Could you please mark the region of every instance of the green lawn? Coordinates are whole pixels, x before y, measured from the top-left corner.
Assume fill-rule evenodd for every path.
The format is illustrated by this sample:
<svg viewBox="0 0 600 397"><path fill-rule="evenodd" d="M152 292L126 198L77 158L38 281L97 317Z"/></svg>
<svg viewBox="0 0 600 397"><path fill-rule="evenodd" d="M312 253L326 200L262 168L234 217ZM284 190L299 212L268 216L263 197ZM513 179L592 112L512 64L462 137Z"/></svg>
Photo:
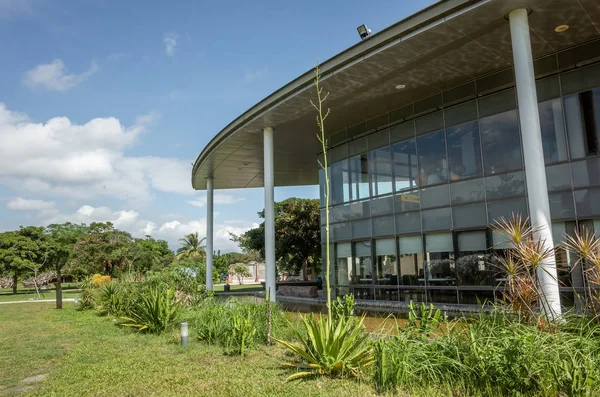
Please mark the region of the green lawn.
<svg viewBox="0 0 600 397"><path fill-rule="evenodd" d="M12 289L0 289L0 302L27 301L34 300L38 300L38 298L34 288L24 288L22 287L17 290L17 295L12 294ZM73 298L80 295L77 289L77 284L65 284L63 287L63 298ZM41 299L55 299L56 296L54 287L49 290L40 291Z"/></svg>
<svg viewBox="0 0 600 397"><path fill-rule="evenodd" d="M230 288L231 292L255 292L264 291L264 287L260 284L241 284L243 285L235 284L230 284ZM213 289L215 293L225 292L224 291L224 286L220 285L222 286L215 286Z"/></svg>
<svg viewBox="0 0 600 397"><path fill-rule="evenodd" d="M93 312L76 312L70 304L62 311L54 310L52 303L0 305L0 390L20 385L22 380L31 376L49 373L49 378L18 395L37 396L80 396L84 395L105 396L263 396L377 396L375 390L368 384L350 380L335 380L323 378L287 383L283 380L291 373L281 367L280 363L290 359L282 348L277 346L255 350L245 357L224 356L222 348L205 345L194 340L186 347L179 346L174 332L160 336L142 335L120 328L108 317L99 317Z"/></svg>

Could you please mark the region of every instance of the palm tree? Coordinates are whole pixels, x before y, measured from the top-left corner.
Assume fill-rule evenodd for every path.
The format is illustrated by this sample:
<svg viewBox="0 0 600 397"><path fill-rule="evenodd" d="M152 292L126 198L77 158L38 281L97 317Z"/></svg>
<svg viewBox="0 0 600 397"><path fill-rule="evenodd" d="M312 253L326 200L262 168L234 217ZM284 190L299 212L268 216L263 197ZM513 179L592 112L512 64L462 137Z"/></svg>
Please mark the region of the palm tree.
<svg viewBox="0 0 600 397"><path fill-rule="evenodd" d="M198 232L196 232L187 235L179 240L182 246L182 247L177 250L177 258L198 258L203 259L206 255L205 250L205 246L201 244L207 239L205 237L200 240Z"/></svg>

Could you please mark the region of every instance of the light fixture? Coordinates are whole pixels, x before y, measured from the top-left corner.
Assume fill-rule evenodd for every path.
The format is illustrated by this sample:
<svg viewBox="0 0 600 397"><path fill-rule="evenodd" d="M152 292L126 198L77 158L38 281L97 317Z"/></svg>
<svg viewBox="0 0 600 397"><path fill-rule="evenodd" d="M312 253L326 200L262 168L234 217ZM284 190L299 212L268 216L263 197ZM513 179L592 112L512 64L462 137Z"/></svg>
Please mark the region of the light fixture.
<svg viewBox="0 0 600 397"><path fill-rule="evenodd" d="M357 28L357 30L361 39L364 39L370 36L371 32L371 30L364 24Z"/></svg>
<svg viewBox="0 0 600 397"><path fill-rule="evenodd" d="M563 24L565 25L560 25L555 28L555 32L560 33L565 31L569 29L569 25Z"/></svg>
<svg viewBox="0 0 600 397"><path fill-rule="evenodd" d="M180 324L181 336L181 345L188 345L188 324L187 322L183 322Z"/></svg>
<svg viewBox="0 0 600 397"><path fill-rule="evenodd" d="M399 84L394 87L399 90L402 89L406 88L406 85L404 84Z"/></svg>

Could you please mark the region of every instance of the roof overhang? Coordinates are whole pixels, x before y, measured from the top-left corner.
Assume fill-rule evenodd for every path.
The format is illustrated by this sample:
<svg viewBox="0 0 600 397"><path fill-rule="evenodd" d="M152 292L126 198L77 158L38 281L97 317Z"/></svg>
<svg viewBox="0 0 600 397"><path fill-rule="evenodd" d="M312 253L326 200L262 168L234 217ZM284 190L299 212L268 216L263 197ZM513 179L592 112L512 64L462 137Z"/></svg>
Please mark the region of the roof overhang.
<svg viewBox="0 0 600 397"><path fill-rule="evenodd" d="M505 17L512 9L523 8L531 9L530 22L533 54L535 58L579 44L600 36L600 1L594 0L443 0L354 45L320 65L324 90L330 93L327 105L332 110L325 129L330 134L411 102L489 73L512 66L512 52L509 27ZM314 71L310 70L255 105L228 125L211 140L193 164L192 185L197 190L206 189L206 177L213 177L215 189L254 187L263 187L263 127L274 127L274 146L275 186L309 185L318 183L318 167L316 156L321 150L315 135L318 131L315 122L315 114L310 102L314 95ZM566 23L571 29L559 34L553 29ZM406 89L396 90L397 84L404 84Z"/></svg>

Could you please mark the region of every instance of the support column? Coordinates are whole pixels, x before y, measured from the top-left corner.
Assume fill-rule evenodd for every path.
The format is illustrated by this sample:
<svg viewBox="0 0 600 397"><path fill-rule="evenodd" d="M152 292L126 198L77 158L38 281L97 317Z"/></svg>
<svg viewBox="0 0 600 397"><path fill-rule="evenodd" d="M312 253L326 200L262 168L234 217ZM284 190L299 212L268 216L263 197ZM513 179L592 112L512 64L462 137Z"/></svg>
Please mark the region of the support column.
<svg viewBox="0 0 600 397"><path fill-rule="evenodd" d="M270 300L276 302L276 285L275 246L274 211L274 176L273 153L273 127L267 127L263 129L264 137L264 189L265 205L264 209L265 213L265 285L266 291L270 291Z"/></svg>
<svg viewBox="0 0 600 397"><path fill-rule="evenodd" d="M214 212L213 199L213 178L208 176L207 181L207 215L206 238L206 287L209 291L213 290L213 281L212 277L213 269L213 254L214 250L213 245L213 216Z"/></svg>
<svg viewBox="0 0 600 397"><path fill-rule="evenodd" d="M518 102L528 196L531 223L535 228L534 238L542 241L545 247L553 252L554 245L552 235L551 220L544 159L537 97L528 18L528 9L518 9L511 12L509 16ZM555 256L551 255L538 269L537 275L542 289L545 308L551 316L558 317L561 313L560 299Z"/></svg>

